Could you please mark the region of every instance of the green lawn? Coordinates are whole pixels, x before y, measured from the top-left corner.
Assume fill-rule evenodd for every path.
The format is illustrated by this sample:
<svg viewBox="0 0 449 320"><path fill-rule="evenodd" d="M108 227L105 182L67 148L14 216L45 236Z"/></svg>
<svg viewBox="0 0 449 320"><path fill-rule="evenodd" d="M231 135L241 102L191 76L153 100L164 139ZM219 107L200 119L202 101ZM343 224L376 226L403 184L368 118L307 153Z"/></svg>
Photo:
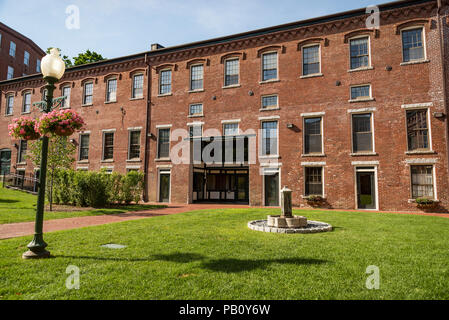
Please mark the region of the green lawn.
<svg viewBox="0 0 449 320"><path fill-rule="evenodd" d="M36 213L36 205L37 197L33 195L24 192L2 188L0 185L0 224L4 224L13 223L34 221ZM130 205L128 206L122 206L111 208L96 209L79 211L81 210L73 207L73 211L63 212L52 212L46 211L44 216L45 220L67 218L85 216L109 215L135 211L155 209L165 207L163 206L137 205Z"/></svg>
<svg viewBox="0 0 449 320"><path fill-rule="evenodd" d="M229 209L227 210L201 211L48 234L45 237L54 258L41 261L22 261L21 256L32 237L0 241L0 299L281 299L449 299L449 219L434 217L393 214L310 211L300 213L311 219L331 223L335 228L335 232L309 235L291 235L269 234L252 231L247 228L248 221L262 218L277 210L249 209ZM380 290L369 291L365 286L367 277L366 270L371 264L380 267ZM66 290L65 283L67 278L66 269L69 265L79 266L80 274L80 290ZM109 243L127 245L126 249L114 250L99 247Z"/></svg>

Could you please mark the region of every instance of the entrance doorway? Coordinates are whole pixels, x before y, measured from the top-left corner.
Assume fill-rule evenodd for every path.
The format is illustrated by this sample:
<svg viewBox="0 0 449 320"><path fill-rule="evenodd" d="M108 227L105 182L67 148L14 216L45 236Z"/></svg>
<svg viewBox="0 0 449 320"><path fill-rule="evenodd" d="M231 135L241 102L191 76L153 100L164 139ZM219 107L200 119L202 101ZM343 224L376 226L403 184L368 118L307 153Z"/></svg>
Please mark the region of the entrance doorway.
<svg viewBox="0 0 449 320"><path fill-rule="evenodd" d="M0 151L0 176L10 174L11 158L11 150L6 149Z"/></svg>
<svg viewBox="0 0 449 320"><path fill-rule="evenodd" d="M272 207L277 207L280 205L279 196L280 191L279 190L279 172L266 172L264 178L264 184L265 206Z"/></svg>
<svg viewBox="0 0 449 320"><path fill-rule="evenodd" d="M170 201L170 182L171 172L169 171L160 171L159 176L159 202L164 203L169 203Z"/></svg>
<svg viewBox="0 0 449 320"><path fill-rule="evenodd" d="M377 208L376 180L376 170L372 166L367 168L357 168L356 171L357 193L357 201L358 209L376 210Z"/></svg>

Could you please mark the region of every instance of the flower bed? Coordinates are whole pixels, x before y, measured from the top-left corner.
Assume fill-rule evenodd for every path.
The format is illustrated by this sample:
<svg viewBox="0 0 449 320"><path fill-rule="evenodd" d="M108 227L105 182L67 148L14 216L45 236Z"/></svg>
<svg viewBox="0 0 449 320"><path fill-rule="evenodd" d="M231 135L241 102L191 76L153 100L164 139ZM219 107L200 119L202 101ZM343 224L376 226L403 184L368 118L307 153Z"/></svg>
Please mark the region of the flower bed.
<svg viewBox="0 0 449 320"><path fill-rule="evenodd" d="M14 119L12 124L8 125L9 134L11 137L22 140L36 140L40 138L40 133L36 129L37 121L29 117L19 117L21 118Z"/></svg>

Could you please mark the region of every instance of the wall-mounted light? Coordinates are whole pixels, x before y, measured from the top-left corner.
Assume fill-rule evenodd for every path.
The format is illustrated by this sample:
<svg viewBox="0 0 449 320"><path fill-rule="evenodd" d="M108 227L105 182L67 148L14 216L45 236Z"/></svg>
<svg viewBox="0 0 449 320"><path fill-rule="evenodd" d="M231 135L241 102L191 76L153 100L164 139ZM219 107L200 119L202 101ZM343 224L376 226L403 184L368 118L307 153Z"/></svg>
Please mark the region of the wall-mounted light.
<svg viewBox="0 0 449 320"><path fill-rule="evenodd" d="M445 117L445 114L444 113L436 112L435 114L434 112L434 117L438 119L441 119Z"/></svg>
<svg viewBox="0 0 449 320"><path fill-rule="evenodd" d="M392 71L393 67L392 69L392 66L386 66L386 71Z"/></svg>
<svg viewBox="0 0 449 320"><path fill-rule="evenodd" d="M18 149L19 147L17 143L13 143L12 146L14 148Z"/></svg>
<svg viewBox="0 0 449 320"><path fill-rule="evenodd" d="M254 96L254 92L251 90L248 92L249 96Z"/></svg>
<svg viewBox="0 0 449 320"><path fill-rule="evenodd" d="M293 129L295 127L294 124L289 123L288 125L287 123L287 128L289 129Z"/></svg>
<svg viewBox="0 0 449 320"><path fill-rule="evenodd" d="M336 86L341 86L341 81L336 81Z"/></svg>

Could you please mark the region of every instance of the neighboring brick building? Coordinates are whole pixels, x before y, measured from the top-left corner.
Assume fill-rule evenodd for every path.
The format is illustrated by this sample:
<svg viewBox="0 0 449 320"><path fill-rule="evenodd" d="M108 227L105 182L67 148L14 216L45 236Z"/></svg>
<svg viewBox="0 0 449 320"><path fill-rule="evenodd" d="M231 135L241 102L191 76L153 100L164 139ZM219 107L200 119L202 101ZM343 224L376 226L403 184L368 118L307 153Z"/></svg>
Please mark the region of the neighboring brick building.
<svg viewBox="0 0 449 320"><path fill-rule="evenodd" d="M43 56L45 56L45 52L31 40L0 22L0 80L16 78L40 72L40 62Z"/></svg>
<svg viewBox="0 0 449 320"><path fill-rule="evenodd" d="M221 38L168 48L156 47L150 52L68 69L58 88L62 96L64 88L70 88L70 107L80 112L87 122L87 131L73 137L79 151L76 168L94 170L105 168L118 171L141 170L145 172L147 184L146 197L151 201L181 203L199 201L231 201L248 202L252 205L278 205L280 187L287 186L293 190L294 205L307 206L306 196L317 195L325 198L325 206L338 209L417 210L413 199L427 197L440 201L438 211L449 211L449 187L447 101L448 6L446 1L422 0L397 2L380 6L380 29L366 29L366 10L357 10ZM23 107L27 108L28 92L32 103L41 99L43 81L36 75L0 83L1 101L0 150L12 149L13 170L34 170L30 163L17 163L22 143L8 139L6 126L11 120L8 102L14 97L12 115L19 116ZM220 153L228 143L243 150L241 162L236 161L241 152ZM209 149L217 141L219 147L201 157L192 151ZM223 163L208 163L207 154ZM117 97L117 102L108 103L108 97ZM185 158L176 157L181 149Z"/></svg>

